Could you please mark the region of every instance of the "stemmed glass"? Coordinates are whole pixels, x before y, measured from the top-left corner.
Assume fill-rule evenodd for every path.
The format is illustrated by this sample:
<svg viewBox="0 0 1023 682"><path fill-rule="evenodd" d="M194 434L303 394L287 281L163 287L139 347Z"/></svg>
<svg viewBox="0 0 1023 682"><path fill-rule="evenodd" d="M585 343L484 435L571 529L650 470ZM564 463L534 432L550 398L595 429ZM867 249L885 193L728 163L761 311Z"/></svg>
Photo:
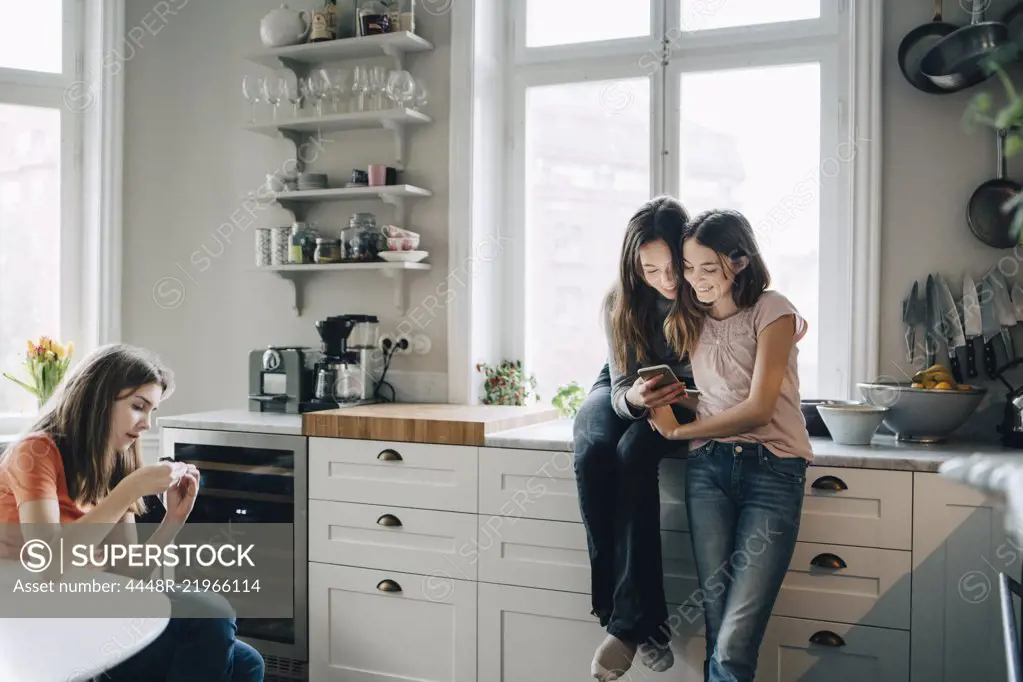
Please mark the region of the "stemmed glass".
<svg viewBox="0 0 1023 682"><path fill-rule="evenodd" d="M384 110L384 96L386 93L386 86L388 75L388 69L384 66L374 66L370 72L370 88L372 92L372 109L379 111Z"/></svg>
<svg viewBox="0 0 1023 682"><path fill-rule="evenodd" d="M359 65L354 68L353 75L353 81L351 90L354 97L356 98L355 103L356 110L361 112L366 110L365 96L370 88L369 73L368 69L364 66Z"/></svg>
<svg viewBox="0 0 1023 682"><path fill-rule="evenodd" d="M424 81L417 77L414 81L414 109L417 111L421 111L428 101L428 90Z"/></svg>
<svg viewBox="0 0 1023 682"><path fill-rule="evenodd" d="M292 73L288 75L281 78L282 87L282 94L293 106L293 117L298 118L300 108L305 96L305 92L301 81Z"/></svg>
<svg viewBox="0 0 1023 682"><path fill-rule="evenodd" d="M322 71L314 73L309 76L307 85L309 96L316 98L316 106L317 116L323 116L323 101L327 96L329 92L329 85L322 75Z"/></svg>
<svg viewBox="0 0 1023 682"><path fill-rule="evenodd" d="M247 101L251 103L252 107L250 120L251 124L256 122L256 107L261 100L261 95L263 91L263 79L249 75L244 75L242 85L243 93Z"/></svg>
<svg viewBox="0 0 1023 682"><path fill-rule="evenodd" d="M286 81L279 77L275 78L267 77L262 82L262 89L264 97L273 107L273 120L277 121L277 115L278 107L287 89Z"/></svg>
<svg viewBox="0 0 1023 682"><path fill-rule="evenodd" d="M398 107L402 108L406 108L406 103L414 97L415 91L415 81L409 72L402 70L395 70L390 73L387 84L387 91L390 98L395 101Z"/></svg>

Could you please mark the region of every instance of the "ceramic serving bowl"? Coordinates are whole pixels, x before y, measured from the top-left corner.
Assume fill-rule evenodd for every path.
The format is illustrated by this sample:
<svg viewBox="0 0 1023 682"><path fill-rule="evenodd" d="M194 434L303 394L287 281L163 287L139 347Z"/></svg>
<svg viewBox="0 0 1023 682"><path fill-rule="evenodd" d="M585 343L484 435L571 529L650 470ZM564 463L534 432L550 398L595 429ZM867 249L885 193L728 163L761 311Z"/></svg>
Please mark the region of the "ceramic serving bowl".
<svg viewBox="0 0 1023 682"><path fill-rule="evenodd" d="M985 387L961 385L953 389L913 388L910 383L887 382L859 382L858 387L866 402L888 408L883 420L886 427L892 431L900 441L931 443L944 441L974 413L987 391Z"/></svg>
<svg viewBox="0 0 1023 682"><path fill-rule="evenodd" d="M882 422L888 408L864 403L832 403L818 405L817 409L835 443L846 445L869 445L875 433Z"/></svg>

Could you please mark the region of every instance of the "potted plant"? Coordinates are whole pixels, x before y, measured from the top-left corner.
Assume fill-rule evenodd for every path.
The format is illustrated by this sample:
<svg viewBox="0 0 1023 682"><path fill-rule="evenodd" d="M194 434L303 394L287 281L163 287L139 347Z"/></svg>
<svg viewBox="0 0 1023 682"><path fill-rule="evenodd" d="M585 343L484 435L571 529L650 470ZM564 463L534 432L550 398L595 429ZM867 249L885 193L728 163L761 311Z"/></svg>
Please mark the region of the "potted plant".
<svg viewBox="0 0 1023 682"><path fill-rule="evenodd" d="M36 396L40 410L50 398L63 379L68 369L73 351L73 344L71 341L65 346L44 335L35 341L28 340L24 363L30 381L22 381L6 372L2 373L4 377L14 382Z"/></svg>
<svg viewBox="0 0 1023 682"><path fill-rule="evenodd" d="M476 364L476 371L484 373L484 395L482 399L482 404L495 405L507 405L520 406L525 405L528 399L532 398L534 402L539 401L539 396L536 392L538 382L532 373L527 376L520 361L505 361L493 367L487 363L480 363Z"/></svg>
<svg viewBox="0 0 1023 682"><path fill-rule="evenodd" d="M560 417L574 419L582 405L586 397L586 392L575 380L568 384L560 386L552 400L552 404L557 410Z"/></svg>

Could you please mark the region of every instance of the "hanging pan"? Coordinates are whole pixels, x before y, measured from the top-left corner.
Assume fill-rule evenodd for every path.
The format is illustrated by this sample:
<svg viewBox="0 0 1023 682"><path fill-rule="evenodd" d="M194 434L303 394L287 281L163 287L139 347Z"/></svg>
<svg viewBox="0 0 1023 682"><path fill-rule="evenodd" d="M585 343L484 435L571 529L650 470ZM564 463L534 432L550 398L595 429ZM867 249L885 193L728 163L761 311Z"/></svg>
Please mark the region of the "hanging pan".
<svg viewBox="0 0 1023 682"><path fill-rule="evenodd" d="M1012 46L1007 25L999 21L984 21L984 10L991 0L973 0L972 23L941 39L924 55L920 63L920 72L936 86L950 92L966 89L986 80L995 73L988 63L990 58L996 53Z"/></svg>
<svg viewBox="0 0 1023 682"><path fill-rule="evenodd" d="M917 27L905 35L900 44L898 54L898 62L903 75L909 83L919 90L932 94L943 94L947 91L939 87L920 72L920 61L932 46L944 37L959 29L956 25L942 21L942 0L935 0L935 7L933 20Z"/></svg>
<svg viewBox="0 0 1023 682"><path fill-rule="evenodd" d="M967 216L970 229L979 240L992 247L1001 249L1012 248L1018 243L1018 235L1012 234L1013 214L1004 210L1003 206L1023 189L1020 184L1006 177L1005 139L1007 134L1006 129L999 129L998 134L998 177L985 182L975 190L968 204Z"/></svg>

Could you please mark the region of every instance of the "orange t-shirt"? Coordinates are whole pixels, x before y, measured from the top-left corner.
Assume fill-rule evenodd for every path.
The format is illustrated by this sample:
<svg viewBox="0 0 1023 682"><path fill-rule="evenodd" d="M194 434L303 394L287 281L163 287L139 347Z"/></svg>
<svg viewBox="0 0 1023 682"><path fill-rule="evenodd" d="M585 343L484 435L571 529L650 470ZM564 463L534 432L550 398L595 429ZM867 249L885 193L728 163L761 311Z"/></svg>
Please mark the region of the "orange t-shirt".
<svg viewBox="0 0 1023 682"><path fill-rule="evenodd" d="M33 434L9 446L0 460L0 543L18 552L24 542L20 532L19 506L26 501L52 499L58 502L61 523L77 520L86 513L69 497L62 459L55 443L47 434Z"/></svg>

